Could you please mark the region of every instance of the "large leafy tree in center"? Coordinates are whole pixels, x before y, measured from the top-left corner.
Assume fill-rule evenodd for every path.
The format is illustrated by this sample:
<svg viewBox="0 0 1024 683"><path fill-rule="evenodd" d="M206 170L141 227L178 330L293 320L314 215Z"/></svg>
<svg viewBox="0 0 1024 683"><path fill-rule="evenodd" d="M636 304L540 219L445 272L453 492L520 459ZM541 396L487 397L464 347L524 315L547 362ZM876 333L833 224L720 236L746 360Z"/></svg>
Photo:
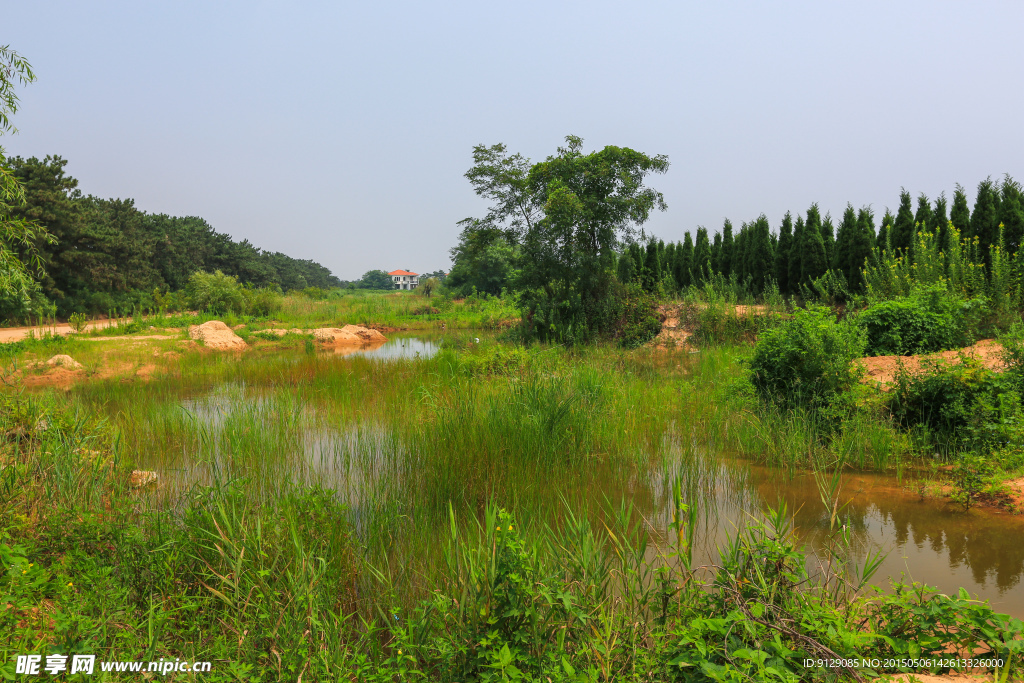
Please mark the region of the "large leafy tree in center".
<svg viewBox="0 0 1024 683"><path fill-rule="evenodd" d="M666 209L662 194L644 185L644 178L651 173L667 172L669 161L664 155L649 156L628 148L609 146L596 152L583 153L581 137L567 136L566 145L544 161L534 164L520 155L508 155L504 145L474 148L474 166L467 174L477 194L491 201L490 210L478 224L503 231L510 243L518 245L521 253L514 287L519 290L527 326L540 337L567 340L585 340L603 332L614 316L612 291L616 249L632 238L654 209Z"/></svg>
<svg viewBox="0 0 1024 683"><path fill-rule="evenodd" d="M587 154L582 151L582 138L569 135L557 154L532 166L527 179L527 187L534 204L541 207L542 215L523 235L523 266L520 271L520 286L527 315L539 337L581 340L602 332L612 314L610 290L616 248L622 239L632 237L637 228L647 220L652 210L666 208L662 194L643 185L646 174L666 172L670 163L664 155L649 156L631 149L612 146Z"/></svg>

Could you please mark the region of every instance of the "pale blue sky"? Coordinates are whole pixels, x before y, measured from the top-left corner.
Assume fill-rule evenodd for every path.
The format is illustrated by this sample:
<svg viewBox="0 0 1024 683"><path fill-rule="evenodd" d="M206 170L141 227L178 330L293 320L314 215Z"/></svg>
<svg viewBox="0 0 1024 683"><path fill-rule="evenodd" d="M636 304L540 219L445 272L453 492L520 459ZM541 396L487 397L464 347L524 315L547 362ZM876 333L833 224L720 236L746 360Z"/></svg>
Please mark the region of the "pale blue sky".
<svg viewBox="0 0 1024 683"><path fill-rule="evenodd" d="M296 257L316 259L347 280L373 268L445 269L458 232L455 221L484 211L464 177L474 144L503 142L537 161L552 153L567 134L581 135L588 150L612 144L670 156L671 170L651 182L664 193L670 209L648 223L648 230L673 241L702 223L716 232L727 215L737 224L765 212L775 228L785 210L802 211L814 200L836 216L846 204L896 207L900 187L934 196L960 182L971 191L981 178L1008 173L1024 181L1024 40L1023 2L488 2L62 2L38 1L5 5L0 41L23 53L37 70L38 82L21 90L20 134L0 139L10 155L63 155L84 192L107 197L132 197L143 210L205 217L217 230Z"/></svg>

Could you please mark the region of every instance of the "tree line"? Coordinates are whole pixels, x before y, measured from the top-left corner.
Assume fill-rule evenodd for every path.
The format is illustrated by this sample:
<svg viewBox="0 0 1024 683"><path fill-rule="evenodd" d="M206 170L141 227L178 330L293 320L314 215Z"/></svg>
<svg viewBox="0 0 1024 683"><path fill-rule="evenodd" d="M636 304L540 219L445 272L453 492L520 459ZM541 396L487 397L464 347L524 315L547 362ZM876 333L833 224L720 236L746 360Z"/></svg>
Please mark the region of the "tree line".
<svg viewBox="0 0 1024 683"><path fill-rule="evenodd" d="M681 291L693 285L698 286L718 275L735 280L753 295L760 295L772 282L783 295L794 295L830 271L843 279L850 292L864 291L863 270L874 249L881 253L910 254L917 231L933 233L939 249L949 254L951 235L958 235L969 240L983 260L1002 238L1004 254L1018 253L1024 238L1024 200L1021 185L1007 174L1000 183L987 178L979 183L972 211L964 188L957 184L951 207L943 193L933 202L924 194L917 196L916 207L909 192L903 189L895 216L887 209L877 230L871 207L856 209L848 203L837 226L829 213L822 216L818 204L812 204L803 215L786 212L777 231L772 231L765 215L743 224L737 232L728 218L713 239L705 227L698 227L695 240L688 231L681 242L653 240L625 245L616 267L620 282L638 282L647 290Z"/></svg>
<svg viewBox="0 0 1024 683"><path fill-rule="evenodd" d="M202 218L152 214L139 210L132 199L103 199L79 192L78 181L64 172L67 161L58 156L7 159L7 167L23 188L24 202L9 209L15 218L41 226L54 238L17 246L24 257L30 251L38 260L42 274L34 291L27 297L8 297L0 302L0 317L11 318L41 314L46 307L63 318L73 313L102 313L152 307L152 293L183 290L192 273L221 271L250 287L278 288L282 290L341 287L343 283L321 264L259 249L247 240L237 242L217 231Z"/></svg>

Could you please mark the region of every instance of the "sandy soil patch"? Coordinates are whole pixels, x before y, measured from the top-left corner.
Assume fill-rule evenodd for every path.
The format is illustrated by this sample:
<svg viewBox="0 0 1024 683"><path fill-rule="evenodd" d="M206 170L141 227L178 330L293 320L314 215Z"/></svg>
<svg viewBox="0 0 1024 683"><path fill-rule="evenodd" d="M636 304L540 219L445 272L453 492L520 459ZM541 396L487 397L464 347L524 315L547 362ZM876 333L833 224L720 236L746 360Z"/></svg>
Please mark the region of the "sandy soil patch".
<svg viewBox="0 0 1024 683"><path fill-rule="evenodd" d="M960 349L912 356L882 356L862 358L854 361L866 370L862 381L879 383L881 389L887 389L895 379L901 365L910 374L919 374L929 367L932 361L937 361L942 365L954 365L962 362L963 357L977 358L986 367L996 371L1004 370L1004 364L1001 356L1003 349L996 341L990 339L980 341L971 346Z"/></svg>
<svg viewBox="0 0 1024 683"><path fill-rule="evenodd" d="M387 340L383 334L376 330L356 325L347 325L342 328L320 328L312 331L315 341L325 345L360 345L383 342Z"/></svg>
<svg viewBox="0 0 1024 683"><path fill-rule="evenodd" d="M59 324L24 327L0 328L0 343L19 341L28 337L29 333L33 333L37 338L46 334L57 335L67 335L75 332L70 324L64 323ZM117 323L117 320L102 320L91 322L86 324L84 331L107 328Z"/></svg>
<svg viewBox="0 0 1024 683"><path fill-rule="evenodd" d="M90 341L132 340L160 340L177 339L179 335L122 335L120 336L94 337L82 337L82 339Z"/></svg>
<svg viewBox="0 0 1024 683"><path fill-rule="evenodd" d="M214 350L239 351L247 349L248 345L229 327L221 321L209 321L199 325L189 327L189 335L193 340L202 341L206 347Z"/></svg>
<svg viewBox="0 0 1024 683"><path fill-rule="evenodd" d="M677 348L681 347L690 348L689 340L691 333L680 325L680 321L678 317L668 317L663 321L661 331L652 342L653 346L658 349Z"/></svg>

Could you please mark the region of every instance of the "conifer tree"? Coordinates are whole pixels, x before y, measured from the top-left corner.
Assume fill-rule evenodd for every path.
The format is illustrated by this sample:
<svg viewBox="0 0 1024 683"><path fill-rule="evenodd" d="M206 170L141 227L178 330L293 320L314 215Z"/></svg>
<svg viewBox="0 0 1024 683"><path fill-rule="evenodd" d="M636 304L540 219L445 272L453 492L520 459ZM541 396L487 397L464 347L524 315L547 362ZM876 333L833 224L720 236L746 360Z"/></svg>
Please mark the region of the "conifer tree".
<svg viewBox="0 0 1024 683"><path fill-rule="evenodd" d="M822 222L817 204L812 204L807 213L807 217L804 229L804 237L801 252L801 275L800 280L801 284L807 284L824 274L828 268L828 264L825 245L822 236Z"/></svg>
<svg viewBox="0 0 1024 683"><path fill-rule="evenodd" d="M698 226L694 249L693 263L691 268L694 284L702 284L707 276L711 268L711 247L707 229L702 226Z"/></svg>
<svg viewBox="0 0 1024 683"><path fill-rule="evenodd" d="M802 281L802 253L804 249L805 235L804 237L805 229L804 220L802 216L798 214L794 228L793 242L791 248L791 257L789 261L789 281L790 291L798 294L800 285Z"/></svg>
<svg viewBox="0 0 1024 683"><path fill-rule="evenodd" d="M711 248L711 260L713 272L717 273L721 272L722 237L721 233L715 233Z"/></svg>
<svg viewBox="0 0 1024 683"><path fill-rule="evenodd" d="M675 253L676 245L672 242L668 242L664 247L664 251L661 258L662 270L662 276L663 280L667 281L669 286L673 290L679 289L675 282L674 266L676 258Z"/></svg>
<svg viewBox="0 0 1024 683"><path fill-rule="evenodd" d="M876 239L873 212L868 206L858 210L857 221L857 229L850 249L851 277L848 277L848 282L851 288L859 291L863 289L863 279L862 272L865 266L866 259L870 257Z"/></svg>
<svg viewBox="0 0 1024 683"><path fill-rule="evenodd" d="M750 257L749 253L751 232L748 223L743 222L737 235L735 241L733 260L733 268L739 281L746 281L750 274Z"/></svg>
<svg viewBox="0 0 1024 683"><path fill-rule="evenodd" d="M633 282L640 282L642 278L642 274L645 258L645 253L643 247L639 244L635 242L630 245L629 252L633 261Z"/></svg>
<svg viewBox="0 0 1024 683"><path fill-rule="evenodd" d="M914 218L916 231L923 231L934 232L935 228L933 216L930 201L926 194L921 193L917 200L917 207Z"/></svg>
<svg viewBox="0 0 1024 683"><path fill-rule="evenodd" d="M793 230L791 213L787 211L783 218L779 232L775 263L775 277L780 291L784 294L790 294L789 269L789 261L792 257Z"/></svg>
<svg viewBox="0 0 1024 683"><path fill-rule="evenodd" d="M881 251L888 249L891 242L891 234L895 219L890 210L887 209L883 217L876 239L876 247Z"/></svg>
<svg viewBox="0 0 1024 683"><path fill-rule="evenodd" d="M635 276L635 264L629 249L623 252L619 258L616 271L619 282L624 284L628 284L632 282Z"/></svg>
<svg viewBox="0 0 1024 683"><path fill-rule="evenodd" d="M969 237L971 228L970 212L966 195L964 188L958 183L955 188L953 201L949 219L960 232L962 237Z"/></svg>
<svg viewBox="0 0 1024 683"><path fill-rule="evenodd" d="M678 251L679 255L678 265L680 269L677 276L680 281L680 289L685 288L690 286L693 282L692 274L694 258L694 247L691 235L688 231L684 237L682 248Z"/></svg>
<svg viewBox="0 0 1024 683"><path fill-rule="evenodd" d="M750 256L750 262L749 271L752 278L752 286L755 294L761 294L772 276L774 269L774 255L772 248L769 223L766 215L762 214L750 226L751 237L748 252Z"/></svg>
<svg viewBox="0 0 1024 683"><path fill-rule="evenodd" d="M834 258L835 243L834 230L830 213L827 213L825 217L822 221L821 230L822 238L825 245L826 253L826 263L829 264L826 269L830 266Z"/></svg>
<svg viewBox="0 0 1024 683"><path fill-rule="evenodd" d="M948 235L947 225L948 221L947 212L947 200L943 191L935 201L934 208L932 212L932 220L935 226L928 229L935 233L941 251L949 254Z"/></svg>
<svg viewBox="0 0 1024 683"><path fill-rule="evenodd" d="M975 205L970 219L971 231L970 236L979 238L981 253L987 257L990 245L997 241L999 220L998 211L998 194L991 179L987 178L979 183L977 193Z"/></svg>
<svg viewBox="0 0 1024 683"><path fill-rule="evenodd" d="M852 250L853 245L856 238L856 234L859 229L856 213L852 205L848 203L839 226L836 239L834 257L832 261L832 267L846 277L848 283L852 283L856 265Z"/></svg>
<svg viewBox="0 0 1024 683"><path fill-rule="evenodd" d="M900 205L891 228L891 242L892 248L908 252L914 240L915 229L911 195L906 189L901 189L900 198Z"/></svg>
<svg viewBox="0 0 1024 683"><path fill-rule="evenodd" d="M723 275L728 278L733 273L734 245L733 227L729 219L725 219L722 232L722 247L720 267Z"/></svg>
<svg viewBox="0 0 1024 683"><path fill-rule="evenodd" d="M999 214L999 221L1004 227L1004 241L1008 253L1016 253L1024 241L1024 200L1021 185L1007 174L1002 183L1000 191Z"/></svg>
<svg viewBox="0 0 1024 683"><path fill-rule="evenodd" d="M642 285L645 291L652 293L657 291L657 285L660 279L661 272L661 268L657 242L653 238L648 241L644 261L644 266L642 272Z"/></svg>

